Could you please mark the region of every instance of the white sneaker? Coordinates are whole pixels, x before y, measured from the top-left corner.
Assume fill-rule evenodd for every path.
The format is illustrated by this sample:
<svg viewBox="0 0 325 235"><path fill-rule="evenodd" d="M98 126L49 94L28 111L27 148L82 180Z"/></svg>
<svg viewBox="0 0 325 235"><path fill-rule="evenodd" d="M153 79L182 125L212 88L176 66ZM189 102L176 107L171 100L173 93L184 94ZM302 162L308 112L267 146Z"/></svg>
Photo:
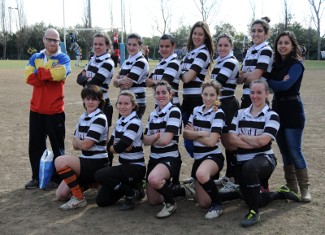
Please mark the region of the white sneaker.
<svg viewBox="0 0 325 235"><path fill-rule="evenodd" d="M214 219L218 217L222 214L223 214L222 206L217 204L212 204L212 205L209 210L207 214L205 216L206 219Z"/></svg>
<svg viewBox="0 0 325 235"><path fill-rule="evenodd" d="M214 180L215 184L220 187L225 185L226 183L230 181L231 183L231 181L228 177L224 176L222 178L221 176L218 180Z"/></svg>
<svg viewBox="0 0 325 235"><path fill-rule="evenodd" d="M190 200L195 200L196 194L194 187L194 183L190 183L192 184L184 184L183 187L185 189L186 197Z"/></svg>
<svg viewBox="0 0 325 235"><path fill-rule="evenodd" d="M74 196L72 196L68 202L60 206L59 209L64 211L71 210L78 208L81 208L86 206L87 204L87 202L85 198L84 198L81 200Z"/></svg>
<svg viewBox="0 0 325 235"><path fill-rule="evenodd" d="M230 181L228 181L224 186L223 188L219 189L219 192L222 193L226 193L239 191L239 185L237 184L235 184Z"/></svg>
<svg viewBox="0 0 325 235"><path fill-rule="evenodd" d="M157 214L156 215L157 218L166 218L173 214L175 212L177 208L177 204L164 203L164 206L162 210Z"/></svg>

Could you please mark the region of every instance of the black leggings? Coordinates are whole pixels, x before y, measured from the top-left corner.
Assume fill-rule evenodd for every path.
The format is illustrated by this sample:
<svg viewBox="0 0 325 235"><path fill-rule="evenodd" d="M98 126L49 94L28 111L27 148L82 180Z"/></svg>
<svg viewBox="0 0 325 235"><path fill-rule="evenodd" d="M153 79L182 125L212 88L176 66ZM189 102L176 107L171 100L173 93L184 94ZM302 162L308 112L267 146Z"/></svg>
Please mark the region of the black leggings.
<svg viewBox="0 0 325 235"><path fill-rule="evenodd" d="M263 180L267 182L274 170L274 166L263 153L254 157L253 159L246 161L242 164L238 164L238 179L242 196L248 207L258 213L258 207L262 207L266 205L274 199L269 193L260 193L260 182ZM269 155L271 158L275 157Z"/></svg>
<svg viewBox="0 0 325 235"><path fill-rule="evenodd" d="M99 170L95 173L95 180L101 184L102 186L97 195L96 202L100 207L109 206L116 202L125 195L130 188L136 188L138 183L142 182L145 176L146 168L143 166L132 164L124 164L120 165L106 168Z"/></svg>

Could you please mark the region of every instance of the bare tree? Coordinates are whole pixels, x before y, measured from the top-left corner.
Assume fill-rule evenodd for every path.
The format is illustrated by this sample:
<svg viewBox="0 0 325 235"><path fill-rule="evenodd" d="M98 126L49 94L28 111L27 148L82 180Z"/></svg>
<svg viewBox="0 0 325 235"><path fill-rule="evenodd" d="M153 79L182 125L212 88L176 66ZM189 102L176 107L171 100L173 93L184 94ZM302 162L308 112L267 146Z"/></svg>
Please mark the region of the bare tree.
<svg viewBox="0 0 325 235"><path fill-rule="evenodd" d="M160 4L161 16L163 18L156 18L156 27L157 31L161 34L165 34L167 30L168 31L171 32L171 16L172 18L171 11L171 1L169 0L160 0ZM160 23L162 19L163 22L162 27Z"/></svg>
<svg viewBox="0 0 325 235"><path fill-rule="evenodd" d="M290 22L292 19L292 13L291 15L290 10L288 6L287 0L283 0L284 21L284 28L286 31L288 27L290 23Z"/></svg>
<svg viewBox="0 0 325 235"><path fill-rule="evenodd" d="M200 13L203 21L207 22L209 24L214 20L217 15L218 11L218 7L219 5L217 0L194 0L194 2Z"/></svg>
<svg viewBox="0 0 325 235"><path fill-rule="evenodd" d="M321 19L322 19L325 7L321 5L325 2L325 0L308 0L309 4L310 4L311 8L312 19L315 25L317 32L317 42L318 40L317 47L317 60L320 60L321 46L321 32Z"/></svg>
<svg viewBox="0 0 325 235"><path fill-rule="evenodd" d="M0 14L1 32L1 40L3 47L3 52L2 59L6 59L7 55L6 56L7 51L7 47L8 33L7 25L6 10L6 2L5 0L1 0L0 6L1 6Z"/></svg>
<svg viewBox="0 0 325 235"><path fill-rule="evenodd" d="M23 52L26 45L26 43L28 40L28 33L26 19L24 11L24 7L23 0L16 0L18 15L18 20L16 37L17 57L17 59L22 59Z"/></svg>
<svg viewBox="0 0 325 235"><path fill-rule="evenodd" d="M252 18L250 23L252 23L256 18L256 5L255 0L250 0L250 4L252 12ZM250 28L250 25L249 26Z"/></svg>

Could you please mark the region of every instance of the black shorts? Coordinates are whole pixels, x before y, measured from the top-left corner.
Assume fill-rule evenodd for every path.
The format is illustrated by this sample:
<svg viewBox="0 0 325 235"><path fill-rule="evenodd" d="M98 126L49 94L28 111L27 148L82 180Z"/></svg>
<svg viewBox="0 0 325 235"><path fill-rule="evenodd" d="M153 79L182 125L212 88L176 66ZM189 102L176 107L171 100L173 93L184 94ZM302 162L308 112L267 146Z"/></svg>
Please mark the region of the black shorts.
<svg viewBox="0 0 325 235"><path fill-rule="evenodd" d="M219 100L221 101L221 105L220 107L223 111L225 115L225 126L223 129L223 133L228 133L229 130L231 125L232 120L239 108L239 103L235 96L227 98L226 98Z"/></svg>
<svg viewBox="0 0 325 235"><path fill-rule="evenodd" d="M215 155L210 155L194 161L192 169L191 176L192 177L195 179L196 179L196 173L198 169L202 162L208 159L213 161L217 164L219 168L219 172L215 175L212 177L210 178L217 179L219 178L219 173L223 168L224 164L224 158L223 154L213 154Z"/></svg>
<svg viewBox="0 0 325 235"><path fill-rule="evenodd" d="M148 183L148 177L151 171L160 163L166 166L168 169L170 173L171 178L177 177L178 173L179 173L179 169L181 165L182 161L178 158L171 157L168 157L164 158L156 159L150 158L149 160L147 170L146 180Z"/></svg>
<svg viewBox="0 0 325 235"><path fill-rule="evenodd" d="M78 178L78 182L80 186L84 188L88 188L89 184L95 182L94 175L96 171L105 167L108 161L108 159L107 158L97 159L79 158L80 160L80 174Z"/></svg>

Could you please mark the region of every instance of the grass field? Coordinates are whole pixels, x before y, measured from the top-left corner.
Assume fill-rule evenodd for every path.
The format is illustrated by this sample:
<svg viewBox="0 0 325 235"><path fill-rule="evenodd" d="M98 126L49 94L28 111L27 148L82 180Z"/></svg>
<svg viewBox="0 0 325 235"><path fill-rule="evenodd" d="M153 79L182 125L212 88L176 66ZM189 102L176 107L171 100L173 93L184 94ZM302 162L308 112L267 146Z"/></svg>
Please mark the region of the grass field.
<svg viewBox="0 0 325 235"><path fill-rule="evenodd" d="M129 234L275 234L325 234L324 218L325 214L325 203L324 199L325 183L324 139L325 115L324 103L325 97L325 61L305 61L306 68L302 84L301 95L303 100L307 119L303 137L303 151L306 157L309 168L311 186L312 202L308 204L279 201L275 201L261 210L261 224L244 230L239 224L247 209L242 201L236 200L224 204L225 214L216 220L210 221L203 218L207 210L196 207L195 202L183 199L177 199L178 207L177 213L168 219L164 220L158 220L153 216L162 208L149 206L146 201L139 203L134 211L122 212L118 210L120 203L108 208L98 208L95 202L97 190L86 191L86 197L89 205L83 209L67 212L62 212L57 209L61 202L56 201L54 191L48 192L40 190L24 190L24 184L30 179L31 173L28 155L29 104L33 87L24 84L24 71L27 61L0 61L0 107L1 111L0 126L1 139L0 148L0 234ZM66 139L66 153L80 155L73 150L71 144L72 134L79 116L83 111L80 95L81 88L75 81L78 74L83 68L74 66L75 61L72 61L72 73L68 76L65 87ZM284 181L283 177L282 160L275 142L273 148L278 160L278 165L273 174L270 183L271 190L276 190ZM187 156L181 139L179 145L182 158L181 180L189 177L193 160ZM149 112L153 110L154 102L151 89L148 89L146 114L143 118L143 126L146 122ZM111 86L108 93L114 104L119 90ZM151 71L158 61L150 61ZM145 156L147 161L149 148L145 146ZM113 124L117 119L117 113L114 109ZM242 90L239 85L238 92Z"/></svg>

